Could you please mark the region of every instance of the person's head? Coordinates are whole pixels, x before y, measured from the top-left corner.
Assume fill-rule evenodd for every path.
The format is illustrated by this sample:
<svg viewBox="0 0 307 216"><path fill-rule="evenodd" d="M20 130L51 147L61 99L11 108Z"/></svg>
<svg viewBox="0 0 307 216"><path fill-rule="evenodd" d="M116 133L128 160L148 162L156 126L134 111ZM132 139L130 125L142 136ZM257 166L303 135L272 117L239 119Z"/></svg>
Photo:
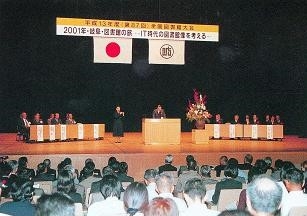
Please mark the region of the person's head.
<svg viewBox="0 0 307 216"><path fill-rule="evenodd" d="M126 211L129 215L133 215L137 213L138 212L143 212L145 208L148 204L148 192L145 185L142 183L136 182L134 182L129 185L124 193L124 195L123 200Z"/></svg>
<svg viewBox="0 0 307 216"><path fill-rule="evenodd" d="M236 178L238 175L238 169L237 165L233 164L229 164L225 167L224 172L225 177L234 178Z"/></svg>
<svg viewBox="0 0 307 216"><path fill-rule="evenodd" d="M119 112L120 112L121 109L120 106L116 106L116 111Z"/></svg>
<svg viewBox="0 0 307 216"><path fill-rule="evenodd" d="M34 119L38 121L39 119L40 121L40 115L41 114L37 113L34 115Z"/></svg>
<svg viewBox="0 0 307 216"><path fill-rule="evenodd" d="M27 157L23 157L25 156L21 157L18 159L18 166L20 169L27 168L28 161Z"/></svg>
<svg viewBox="0 0 307 216"><path fill-rule="evenodd" d="M172 193L174 189L174 184L173 180L171 176L163 173L162 173L156 176L156 183L157 191L159 194L162 193Z"/></svg>
<svg viewBox="0 0 307 216"><path fill-rule="evenodd" d="M128 164L125 162L120 162L119 167L119 171L120 173L124 173L127 174L128 170Z"/></svg>
<svg viewBox="0 0 307 216"><path fill-rule="evenodd" d="M276 121L280 121L280 115L276 115L275 117Z"/></svg>
<svg viewBox="0 0 307 216"><path fill-rule="evenodd" d="M264 160L267 166L267 168L270 168L272 164L272 158L270 157L265 157Z"/></svg>
<svg viewBox="0 0 307 216"><path fill-rule="evenodd" d="M73 117L72 113L68 113L68 119L73 119Z"/></svg>
<svg viewBox="0 0 307 216"><path fill-rule="evenodd" d="M44 163L39 163L37 166L37 174L45 173L47 171L46 166Z"/></svg>
<svg viewBox="0 0 307 216"><path fill-rule="evenodd" d="M282 198L282 190L280 186L272 179L271 178L264 175L261 175L250 183L248 184L246 193L247 193L246 197L247 199L246 204L247 202L247 207L249 211L252 215L260 215L258 214L267 215L274 215L276 211L277 212L280 207L281 202Z"/></svg>
<svg viewBox="0 0 307 216"><path fill-rule="evenodd" d="M230 158L227 163L228 164L232 164L236 166L238 166L238 160L235 158Z"/></svg>
<svg viewBox="0 0 307 216"><path fill-rule="evenodd" d="M27 117L27 113L25 112L23 112L20 114L21 118L26 119Z"/></svg>
<svg viewBox="0 0 307 216"><path fill-rule="evenodd" d="M120 162L118 161L114 161L116 162L113 162L110 166L112 169L114 173L118 173L119 171Z"/></svg>
<svg viewBox="0 0 307 216"><path fill-rule="evenodd" d="M50 113L50 114L49 118L52 119L53 119L55 115L53 114L55 113Z"/></svg>
<svg viewBox="0 0 307 216"><path fill-rule="evenodd" d="M306 160L302 162L301 167L302 171L305 171L303 172L307 171L307 160Z"/></svg>
<svg viewBox="0 0 307 216"><path fill-rule="evenodd" d="M18 168L18 162L15 160L10 160L6 163L11 167L11 172L14 173L16 173Z"/></svg>
<svg viewBox="0 0 307 216"><path fill-rule="evenodd" d="M68 170L64 170L59 173L57 183L57 190L60 192L66 193L67 194L75 191L74 181L74 177L72 172Z"/></svg>
<svg viewBox="0 0 307 216"><path fill-rule="evenodd" d="M157 106L157 110L160 111L162 110L162 106L160 104Z"/></svg>
<svg viewBox="0 0 307 216"><path fill-rule="evenodd" d="M47 168L50 168L51 164L51 163L50 159L44 159L43 163L44 163Z"/></svg>
<svg viewBox="0 0 307 216"><path fill-rule="evenodd" d="M270 119L272 123L273 122L275 121L275 116L273 114Z"/></svg>
<svg viewBox="0 0 307 216"><path fill-rule="evenodd" d="M218 216L253 216L248 212L243 210L239 210L235 209L237 210L225 210L221 212Z"/></svg>
<svg viewBox="0 0 307 216"><path fill-rule="evenodd" d="M274 164L274 166L276 170L280 170L282 168L283 164L283 160L279 159L277 159Z"/></svg>
<svg viewBox="0 0 307 216"><path fill-rule="evenodd" d="M93 159L89 158L88 157L85 161L84 165L85 163L85 165L89 162L94 162Z"/></svg>
<svg viewBox="0 0 307 216"><path fill-rule="evenodd" d="M258 120L258 118L256 114L253 114L252 117L254 121L257 120Z"/></svg>
<svg viewBox="0 0 307 216"><path fill-rule="evenodd" d="M65 166L68 165L72 165L72 161L70 157L69 159L68 157L64 159L63 162L65 165Z"/></svg>
<svg viewBox="0 0 307 216"><path fill-rule="evenodd" d="M166 155L165 160L166 165L167 164L171 164L173 161L173 156L171 154L167 154L169 155Z"/></svg>
<svg viewBox="0 0 307 216"><path fill-rule="evenodd" d="M187 163L192 160L195 160L193 155L187 155L186 158L186 163Z"/></svg>
<svg viewBox="0 0 307 216"><path fill-rule="evenodd" d="M102 180L100 182L100 191L102 195L104 198L105 199L109 197L117 197L118 199L120 198L121 190L122 186L121 183L116 176L112 175L105 175L107 176L103 176Z"/></svg>
<svg viewBox="0 0 307 216"><path fill-rule="evenodd" d="M267 164L264 160L260 159L257 159L254 165L254 166L259 168L259 170L260 168L262 173L266 173L267 171L267 167L268 169Z"/></svg>
<svg viewBox="0 0 307 216"><path fill-rule="evenodd" d="M55 113L54 118L59 119L60 118L60 114L59 113Z"/></svg>
<svg viewBox="0 0 307 216"><path fill-rule="evenodd" d="M215 117L216 120L220 120L221 117L220 114L216 114Z"/></svg>
<svg viewBox="0 0 307 216"><path fill-rule="evenodd" d="M35 216L74 216L75 214L75 207L74 203L72 199L66 195L62 193L55 193L51 195L49 195L45 194L40 197L37 202L36 212Z"/></svg>
<svg viewBox="0 0 307 216"><path fill-rule="evenodd" d="M224 155L225 156L221 156L219 160L220 161L220 165L226 165L228 160L228 157Z"/></svg>
<svg viewBox="0 0 307 216"><path fill-rule="evenodd" d="M144 216L177 216L179 215L179 211L177 206L175 202L172 199L168 198L157 197L150 201L150 202L146 207L144 211Z"/></svg>
<svg viewBox="0 0 307 216"><path fill-rule="evenodd" d="M197 166L197 162L194 160L192 160L187 163L187 168L188 170L192 170L195 171Z"/></svg>
<svg viewBox="0 0 307 216"><path fill-rule="evenodd" d="M112 158L111 156L108 160L108 166L112 166L113 163L118 161L117 160L116 158L112 156Z"/></svg>
<svg viewBox="0 0 307 216"><path fill-rule="evenodd" d="M253 156L250 154L246 154L244 157L244 163L252 164L253 160Z"/></svg>
<svg viewBox="0 0 307 216"><path fill-rule="evenodd" d="M270 115L268 113L265 117L265 121L270 121Z"/></svg>
<svg viewBox="0 0 307 216"><path fill-rule="evenodd" d="M248 114L246 116L245 114L245 119L248 120L250 119L248 118L250 118Z"/></svg>
<svg viewBox="0 0 307 216"><path fill-rule="evenodd" d="M284 161L282 166L280 176L281 174L281 180L282 178L282 177L287 170L290 169L295 168L295 166L292 162L288 161Z"/></svg>
<svg viewBox="0 0 307 216"><path fill-rule="evenodd" d="M194 178L187 181L184 186L183 192L184 198L189 206L193 203L203 203L205 199L206 192L205 185L202 180L197 178Z"/></svg>
<svg viewBox="0 0 307 216"><path fill-rule="evenodd" d="M284 171L281 177L286 188L289 192L292 191L301 191L304 184L304 175L302 171L296 168L291 168Z"/></svg>
<svg viewBox="0 0 307 216"><path fill-rule="evenodd" d="M265 174L264 170L254 166L254 167L251 168L248 173L248 183L249 183L254 179L260 175Z"/></svg>
<svg viewBox="0 0 307 216"><path fill-rule="evenodd" d="M114 172L112 168L108 166L107 166L103 168L102 171L102 176L109 175L114 175Z"/></svg>
<svg viewBox="0 0 307 216"><path fill-rule="evenodd" d="M28 200L28 201L32 200L34 190L33 187L33 182L31 181L19 178L12 184L12 186L10 194L14 202L15 201L23 201Z"/></svg>
<svg viewBox="0 0 307 216"><path fill-rule="evenodd" d="M85 166L82 171L84 171L81 173L85 176L84 177L88 178L86 177L92 176L95 168L95 164L93 162L89 162L85 164Z"/></svg>
<svg viewBox="0 0 307 216"><path fill-rule="evenodd" d="M146 184L148 185L150 183L155 182L155 179L158 173L157 170L153 169L147 169L144 174L144 179Z"/></svg>
<svg viewBox="0 0 307 216"><path fill-rule="evenodd" d="M235 115L234 116L234 120L237 121L239 120L239 115L237 114Z"/></svg>
<svg viewBox="0 0 307 216"><path fill-rule="evenodd" d="M203 177L209 177L210 179L211 175L211 167L208 165L202 165L200 169L200 175Z"/></svg>

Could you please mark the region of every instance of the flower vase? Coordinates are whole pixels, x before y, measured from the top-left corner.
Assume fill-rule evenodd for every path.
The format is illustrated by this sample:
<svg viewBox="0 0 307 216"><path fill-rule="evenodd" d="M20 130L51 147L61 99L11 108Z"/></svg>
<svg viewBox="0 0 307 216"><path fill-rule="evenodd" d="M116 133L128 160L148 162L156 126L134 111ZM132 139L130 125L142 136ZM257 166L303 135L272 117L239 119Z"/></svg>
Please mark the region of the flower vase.
<svg viewBox="0 0 307 216"><path fill-rule="evenodd" d="M196 120L195 125L196 129L204 129L205 127L205 121L203 120Z"/></svg>

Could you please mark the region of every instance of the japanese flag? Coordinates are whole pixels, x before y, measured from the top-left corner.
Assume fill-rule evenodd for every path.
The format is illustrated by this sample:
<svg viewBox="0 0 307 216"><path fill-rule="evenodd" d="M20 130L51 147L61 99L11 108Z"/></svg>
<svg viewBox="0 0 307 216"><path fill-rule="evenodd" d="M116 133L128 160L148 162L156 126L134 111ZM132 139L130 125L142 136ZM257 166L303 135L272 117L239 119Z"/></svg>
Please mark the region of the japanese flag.
<svg viewBox="0 0 307 216"><path fill-rule="evenodd" d="M93 37L94 47L94 63L118 63L131 64L132 62L132 39L128 38L111 38L97 37Z"/></svg>
<svg viewBox="0 0 307 216"><path fill-rule="evenodd" d="M149 42L149 64L174 64L181 65L185 64L185 41L173 40L148 40Z"/></svg>

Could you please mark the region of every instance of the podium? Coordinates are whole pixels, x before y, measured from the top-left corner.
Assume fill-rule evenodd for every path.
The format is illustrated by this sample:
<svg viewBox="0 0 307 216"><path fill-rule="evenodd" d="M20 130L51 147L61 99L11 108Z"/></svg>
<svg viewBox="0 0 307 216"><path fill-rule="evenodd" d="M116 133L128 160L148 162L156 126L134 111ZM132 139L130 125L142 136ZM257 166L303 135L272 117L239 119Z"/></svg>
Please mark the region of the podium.
<svg viewBox="0 0 307 216"><path fill-rule="evenodd" d="M181 132L181 119L142 119L142 135L143 141L145 145L150 144L180 144Z"/></svg>

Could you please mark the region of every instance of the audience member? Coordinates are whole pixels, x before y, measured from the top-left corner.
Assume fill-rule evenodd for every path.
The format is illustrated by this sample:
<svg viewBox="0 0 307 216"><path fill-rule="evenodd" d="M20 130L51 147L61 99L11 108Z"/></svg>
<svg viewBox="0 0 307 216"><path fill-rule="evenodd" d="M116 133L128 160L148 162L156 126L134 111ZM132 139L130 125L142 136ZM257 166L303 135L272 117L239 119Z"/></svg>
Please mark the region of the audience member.
<svg viewBox="0 0 307 216"><path fill-rule="evenodd" d="M267 164L264 160L260 159L257 159L254 165L256 167L260 169L263 174L265 174L267 171Z"/></svg>
<svg viewBox="0 0 307 216"><path fill-rule="evenodd" d="M231 164L232 164L237 167L238 171L238 176L234 179L236 180L243 183L246 183L248 178L247 174L243 171L238 169L238 160L234 158L230 158L227 163L228 165Z"/></svg>
<svg viewBox="0 0 307 216"><path fill-rule="evenodd" d="M181 174L178 179L175 189L176 193L182 193L183 191L184 186L186 182L190 179L196 178L201 179L201 176L197 173L196 168L197 164L195 160L193 159L194 160L190 160L187 165L188 165L188 170Z"/></svg>
<svg viewBox="0 0 307 216"><path fill-rule="evenodd" d="M172 177L166 174L162 173L159 175L157 175L156 179L157 191L160 197L173 199L177 205L179 212L181 213L186 210L187 206L185 202L181 199L173 196L174 187L174 183Z"/></svg>
<svg viewBox="0 0 307 216"><path fill-rule="evenodd" d="M271 177L277 181L281 181L281 169L283 165L283 161L281 159L277 159L276 161L275 159L275 164L273 174L272 172Z"/></svg>
<svg viewBox="0 0 307 216"><path fill-rule="evenodd" d="M43 163L46 165L47 171L48 174L53 175L56 177L56 170L52 169L51 167L51 163L50 159L44 159Z"/></svg>
<svg viewBox="0 0 307 216"><path fill-rule="evenodd" d="M92 183L101 180L101 178L97 176L94 176L95 165L94 162L90 161L88 162L87 162L85 166L80 173L80 176L79 181L80 181L79 185L83 186L85 189L86 192L88 188L91 188Z"/></svg>
<svg viewBox="0 0 307 216"><path fill-rule="evenodd" d="M272 166L272 158L270 157L266 157L262 160L264 160L266 164L266 168L267 172L269 169L272 174L274 172L274 169L270 166Z"/></svg>
<svg viewBox="0 0 307 216"><path fill-rule="evenodd" d="M155 198L151 201L149 203L145 209L144 212L144 216L179 216L179 212L176 204L172 199L166 198L159 197Z"/></svg>
<svg viewBox="0 0 307 216"><path fill-rule="evenodd" d="M244 210L226 210L222 212L217 216L253 216L250 213Z"/></svg>
<svg viewBox="0 0 307 216"><path fill-rule="evenodd" d="M58 192L62 192L66 194L76 203L82 203L82 198L80 194L75 192L77 191L76 190L74 182L74 178L72 172L71 172L67 170L63 170L63 171L59 173L57 183L57 190Z"/></svg>
<svg viewBox="0 0 307 216"><path fill-rule="evenodd" d="M134 182L129 185L124 193L124 195L123 200L125 209L129 216L138 215L142 215L145 209L149 202L148 199L148 193L146 187L143 183L135 182Z"/></svg>
<svg viewBox="0 0 307 216"><path fill-rule="evenodd" d="M90 193L96 193L100 191L100 188L101 180L94 182L91 184L91 189ZM106 176L107 175L113 175L115 176L113 171L111 167L107 166L103 168L102 173L102 177Z"/></svg>
<svg viewBox="0 0 307 216"><path fill-rule="evenodd" d="M254 216L271 216L275 215L278 211L279 210L282 198L282 190L278 184L272 179L271 178L264 175L261 175L250 183L247 187L247 203L248 211Z"/></svg>
<svg viewBox="0 0 307 216"><path fill-rule="evenodd" d="M149 201L150 201L159 195L158 194L156 191L156 181L155 179L158 173L155 169L147 169L144 174L144 179L148 193L148 195Z"/></svg>
<svg viewBox="0 0 307 216"><path fill-rule="evenodd" d="M1 205L0 206L0 212L3 213L10 215L19 216L34 216L35 214L35 208L31 203L32 198L34 189L33 188L33 182L30 181L25 179L18 179L17 181L12 184L12 188L10 193L13 200L13 201L6 202Z"/></svg>
<svg viewBox="0 0 307 216"><path fill-rule="evenodd" d="M112 175L105 175L100 182L100 191L104 199L104 200L95 203L89 206L87 216L111 215L120 214L125 214L124 204L123 201L119 200L120 199L121 189L121 183L117 177Z"/></svg>
<svg viewBox="0 0 307 216"><path fill-rule="evenodd" d="M38 163L37 169L37 173L35 177L34 176L33 181L54 181L56 179L55 176L47 173L47 168L45 164L44 163L40 163L39 165Z"/></svg>
<svg viewBox="0 0 307 216"><path fill-rule="evenodd" d="M18 169L16 175L17 173L18 177L30 180L34 177L35 177L35 171L32 169L27 168L28 161L27 157L20 157L18 161Z"/></svg>
<svg viewBox="0 0 307 216"><path fill-rule="evenodd" d="M173 156L171 154L167 154L169 155L166 155L165 160L165 164L161 166L158 168L159 172L158 173L160 174L165 171L177 171L177 168L176 167L172 165L173 160Z"/></svg>
<svg viewBox="0 0 307 216"><path fill-rule="evenodd" d="M202 180L205 185L210 184L216 184L218 181L212 178L211 177L211 167L208 165L205 165L201 166L200 170L200 174L202 178Z"/></svg>
<svg viewBox="0 0 307 216"><path fill-rule="evenodd" d="M221 156L219 160L220 162L221 163L214 168L214 169L216 172L216 177L220 177L221 171L224 170L227 164L228 160L227 156Z"/></svg>
<svg viewBox="0 0 307 216"><path fill-rule="evenodd" d="M242 164L238 164L238 169L243 170L250 170L253 166L252 164L253 160L253 156L250 154L246 154L244 157L244 163Z"/></svg>
<svg viewBox="0 0 307 216"><path fill-rule="evenodd" d="M64 194L60 193L55 193L51 195L42 195L38 200L36 211L36 216L74 216L75 214L75 206L73 200L70 199L70 197Z"/></svg>
<svg viewBox="0 0 307 216"><path fill-rule="evenodd" d="M122 182L134 182L134 178L130 176L127 175L128 171L128 164L125 162L120 162L119 165L119 170L117 174L118 179Z"/></svg>
<svg viewBox="0 0 307 216"><path fill-rule="evenodd" d="M225 167L224 174L226 178L221 180L221 181L216 184L215 191L212 197L212 202L215 204L217 204L220 195L220 191L224 189L242 189L242 183L234 179L238 176L238 168L233 164L229 164Z"/></svg>
<svg viewBox="0 0 307 216"><path fill-rule="evenodd" d="M206 191L204 183L200 179L196 178L195 178L188 180L184 186L184 198L188 206L188 208L181 214L184 216L189 216L191 215L196 216L200 216L204 215L209 216L215 216L219 214L219 211L209 210L204 203L205 203L205 199Z"/></svg>
<svg viewBox="0 0 307 216"><path fill-rule="evenodd" d="M178 177L183 172L188 170L188 165L189 161L194 160L196 160L193 158L195 157L191 155L187 155L186 158L186 165L184 166L180 166L178 173ZM198 173L199 170L199 167L197 165L196 169Z"/></svg>
<svg viewBox="0 0 307 216"><path fill-rule="evenodd" d="M307 206L307 194L304 193L302 188L304 183L304 177L303 172L295 168L291 168L284 171L282 175L282 179L287 190L289 192L287 196L284 198L282 207L281 208L281 216L288 216L289 212L292 207L305 206Z"/></svg>

